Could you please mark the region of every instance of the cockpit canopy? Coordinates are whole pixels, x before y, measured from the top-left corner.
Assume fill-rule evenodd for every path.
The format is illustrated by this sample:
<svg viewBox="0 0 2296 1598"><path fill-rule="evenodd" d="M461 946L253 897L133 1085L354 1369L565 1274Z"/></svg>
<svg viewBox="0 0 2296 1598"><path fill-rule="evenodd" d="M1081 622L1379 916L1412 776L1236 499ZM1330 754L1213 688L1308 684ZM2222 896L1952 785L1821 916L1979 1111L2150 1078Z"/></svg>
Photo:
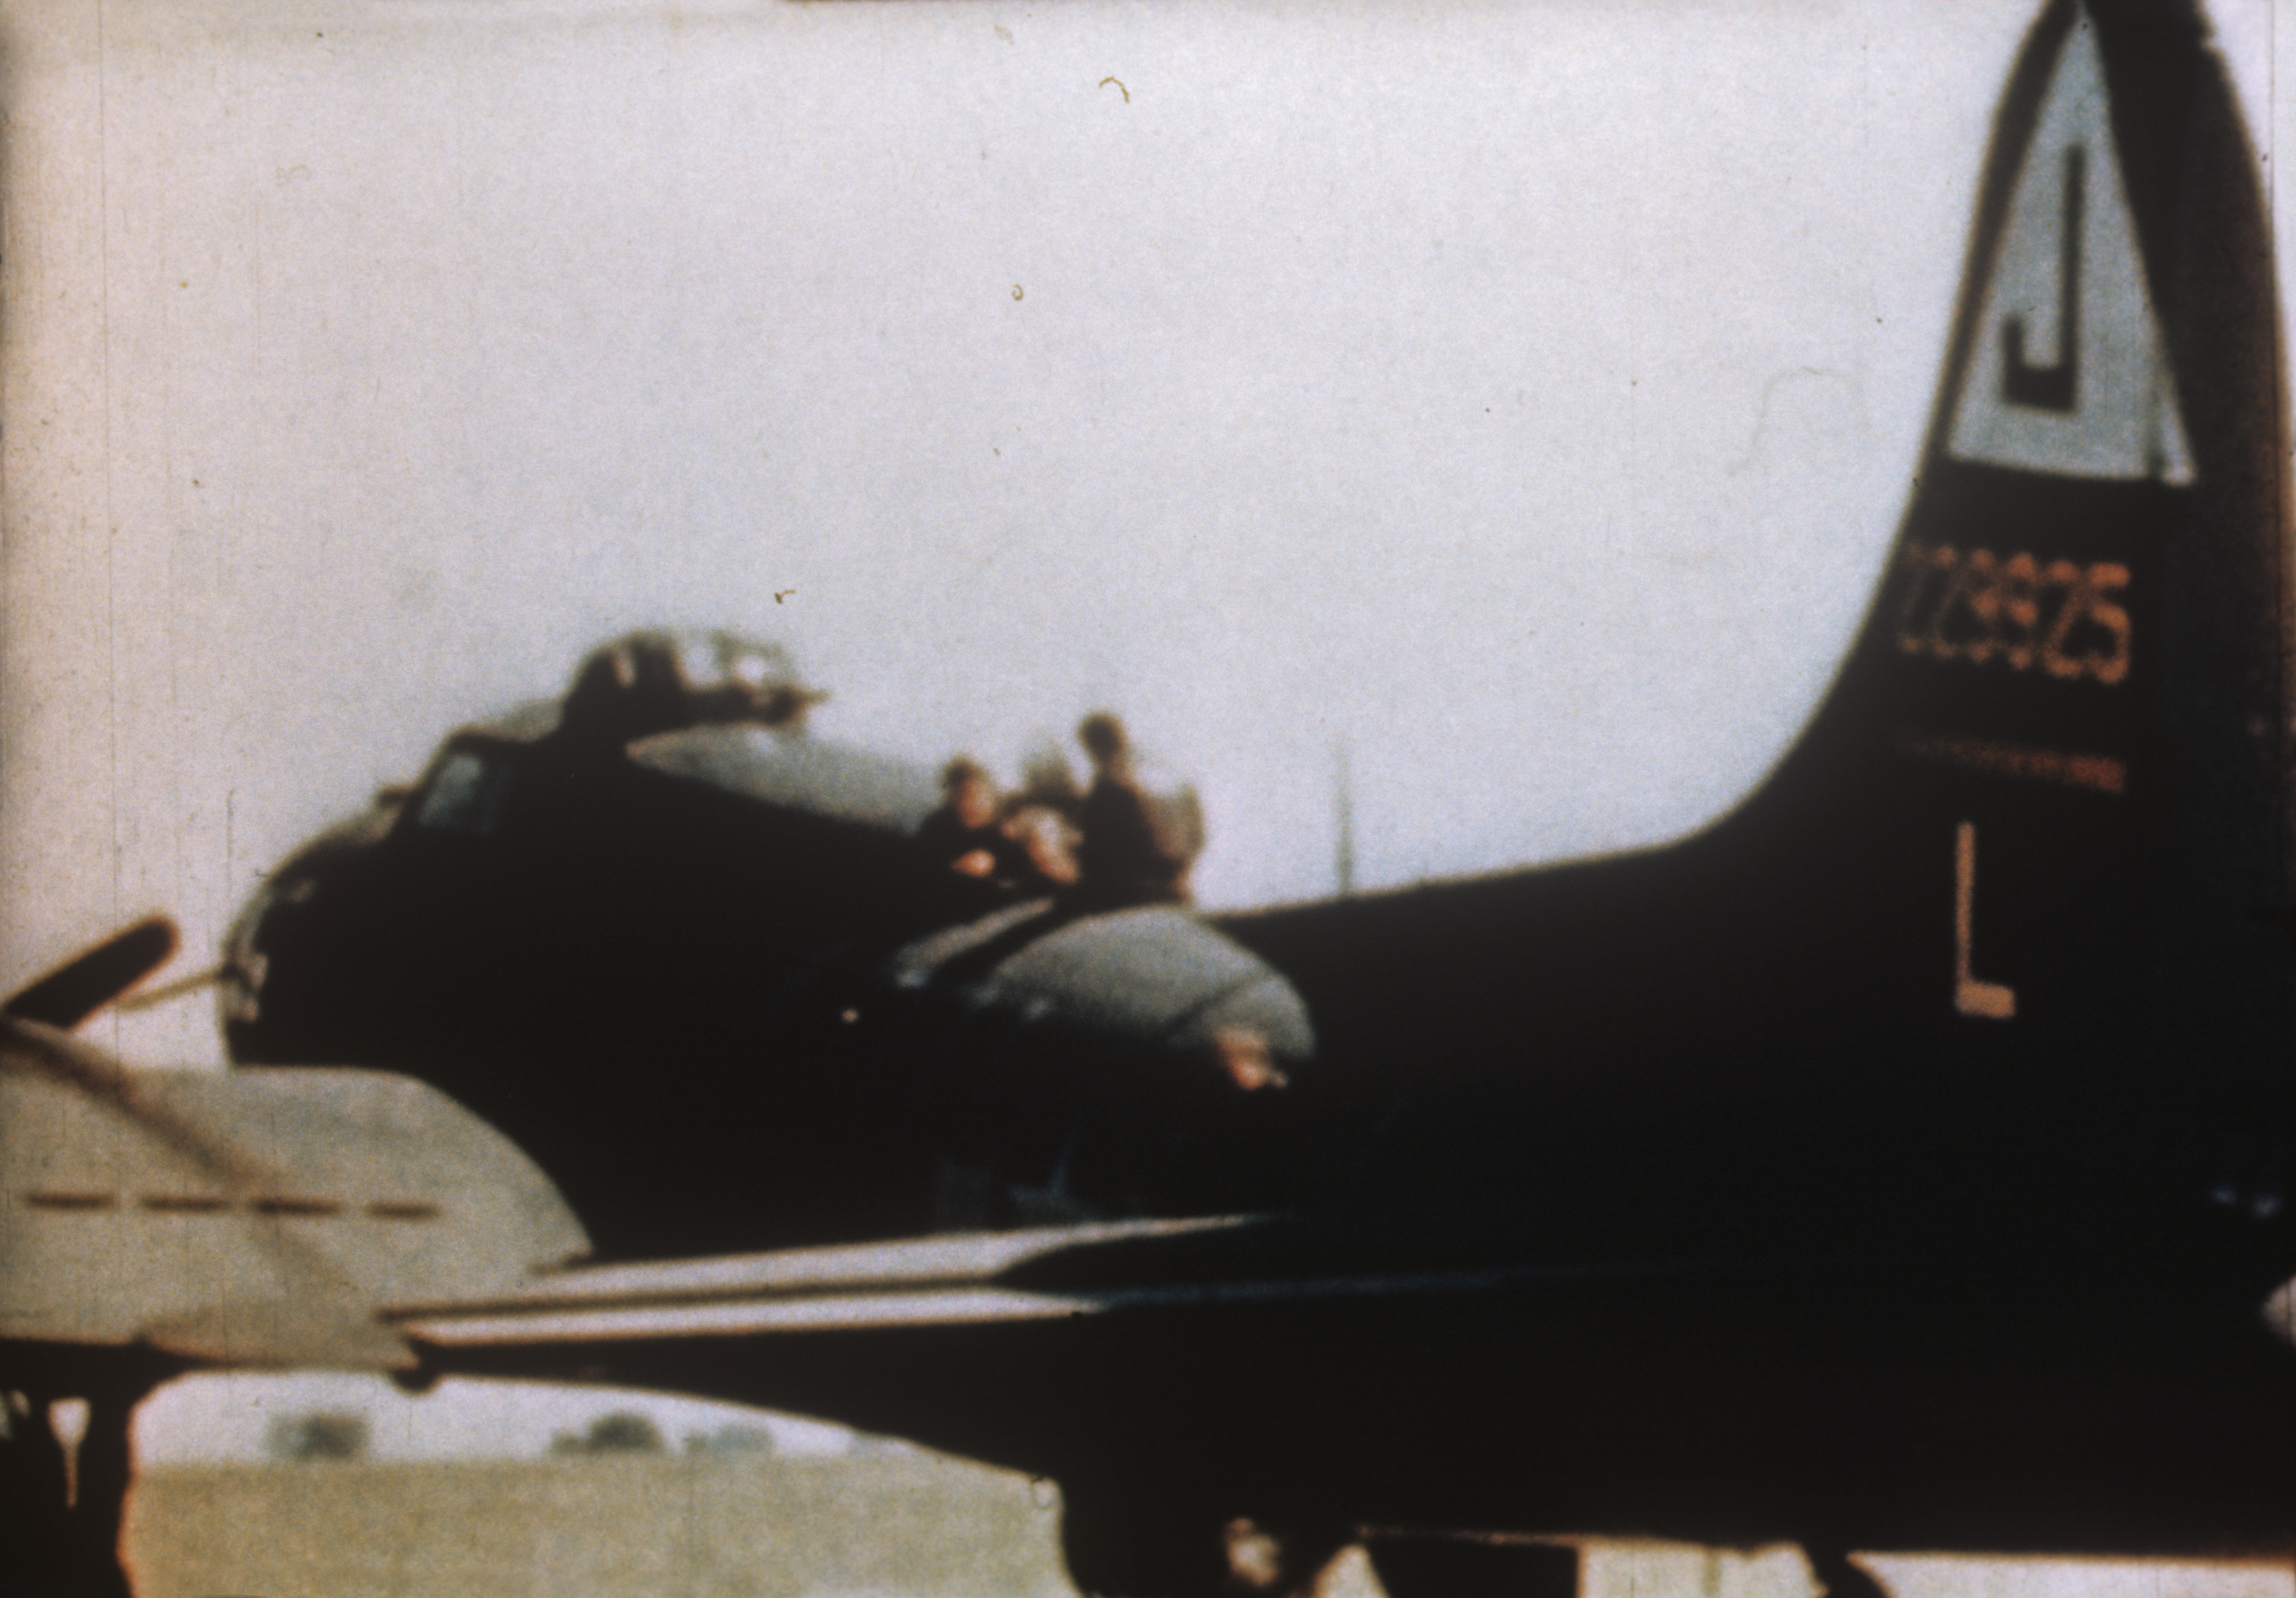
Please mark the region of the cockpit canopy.
<svg viewBox="0 0 2296 1598"><path fill-rule="evenodd" d="M594 650L578 670L562 707L561 728L570 735L612 744L697 725L746 722L792 731L801 729L808 711L828 695L802 683L789 655L775 644L725 629L646 629L625 635Z"/></svg>

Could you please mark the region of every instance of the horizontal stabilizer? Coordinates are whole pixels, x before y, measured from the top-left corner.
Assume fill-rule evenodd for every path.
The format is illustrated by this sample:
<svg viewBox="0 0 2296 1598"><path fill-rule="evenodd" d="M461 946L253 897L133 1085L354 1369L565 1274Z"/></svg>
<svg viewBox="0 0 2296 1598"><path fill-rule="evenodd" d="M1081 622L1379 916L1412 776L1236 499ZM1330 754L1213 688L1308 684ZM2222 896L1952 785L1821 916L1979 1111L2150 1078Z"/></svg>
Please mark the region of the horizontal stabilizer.
<svg viewBox="0 0 2296 1598"><path fill-rule="evenodd" d="M200 1362L375 1368L411 1364L404 1342L375 1318L377 1307L422 1293L490 1294L587 1252L587 1238L547 1178L495 1130L425 1084L372 1071L319 1069L234 1073L130 1070L56 1029L10 1017L0 1022L0 1342L150 1348Z"/></svg>

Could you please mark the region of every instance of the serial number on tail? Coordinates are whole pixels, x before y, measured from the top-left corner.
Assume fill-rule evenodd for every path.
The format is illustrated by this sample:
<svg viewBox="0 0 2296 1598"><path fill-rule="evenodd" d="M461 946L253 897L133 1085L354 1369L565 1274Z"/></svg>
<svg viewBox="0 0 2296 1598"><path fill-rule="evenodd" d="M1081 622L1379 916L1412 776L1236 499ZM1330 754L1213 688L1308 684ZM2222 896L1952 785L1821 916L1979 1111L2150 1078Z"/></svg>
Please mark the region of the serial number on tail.
<svg viewBox="0 0 2296 1598"><path fill-rule="evenodd" d="M2111 686L2126 680L2131 664L2131 623L2127 611L2112 597L2127 590L2131 573L2120 562L2042 561L2029 552L2001 558L1992 551L1908 542L1904 552L1905 587L1897 623L1896 645L1905 653L1980 665L1996 660L2018 672L2038 668L2050 677L2068 681L2086 678Z"/></svg>

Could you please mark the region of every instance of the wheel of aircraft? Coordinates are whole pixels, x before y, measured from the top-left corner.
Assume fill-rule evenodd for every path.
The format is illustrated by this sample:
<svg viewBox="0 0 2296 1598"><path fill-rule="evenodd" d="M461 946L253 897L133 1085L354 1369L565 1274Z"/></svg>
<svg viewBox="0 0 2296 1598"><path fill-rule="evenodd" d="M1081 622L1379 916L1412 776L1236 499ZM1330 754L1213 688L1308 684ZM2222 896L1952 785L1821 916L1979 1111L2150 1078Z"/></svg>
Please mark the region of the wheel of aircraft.
<svg viewBox="0 0 2296 1598"><path fill-rule="evenodd" d="M1887 1590L1874 1576L1851 1561L1847 1551L1834 1546L1804 1545L1803 1552L1813 1576L1824 1593L1824 1598L1889 1598Z"/></svg>
<svg viewBox="0 0 2296 1598"><path fill-rule="evenodd" d="M1062 1550L1072 1582L1089 1598L1305 1598L1338 1553L1355 1540L1353 1528L1306 1523L1277 1524L1222 1513L1208 1505L1174 1501L1148 1490L1099 1484L1063 1487Z"/></svg>
<svg viewBox="0 0 2296 1598"><path fill-rule="evenodd" d="M1578 1598L1581 1556L1574 1545L1471 1537L1387 1534L1366 1538L1366 1551L1382 1588L1391 1598Z"/></svg>
<svg viewBox="0 0 2296 1598"><path fill-rule="evenodd" d="M12 1569L27 1592L71 1594L76 1598L128 1598L130 1590L118 1552L131 1467L130 1429L134 1409L157 1381L78 1380L57 1389L10 1388L0 1398L7 1404L9 1432L0 1449L4 1459L5 1498L12 1513ZM62 1401L74 1398L86 1405L85 1422L77 1438L69 1443L56 1433L55 1414Z"/></svg>

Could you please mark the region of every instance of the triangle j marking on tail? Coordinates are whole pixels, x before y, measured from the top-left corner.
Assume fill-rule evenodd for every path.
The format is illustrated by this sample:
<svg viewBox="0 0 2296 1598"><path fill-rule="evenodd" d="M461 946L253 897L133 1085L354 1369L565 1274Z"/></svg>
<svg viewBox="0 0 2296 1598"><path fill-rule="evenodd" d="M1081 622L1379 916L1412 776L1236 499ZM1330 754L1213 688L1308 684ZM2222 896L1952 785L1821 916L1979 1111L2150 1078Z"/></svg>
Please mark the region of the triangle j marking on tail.
<svg viewBox="0 0 2296 1598"><path fill-rule="evenodd" d="M2193 479L2191 456L2114 145L2103 63L2091 24L2084 12L2065 38L2040 105L1991 265L1975 340L1955 405L1948 449L1962 460L2054 475L2185 484Z"/></svg>

